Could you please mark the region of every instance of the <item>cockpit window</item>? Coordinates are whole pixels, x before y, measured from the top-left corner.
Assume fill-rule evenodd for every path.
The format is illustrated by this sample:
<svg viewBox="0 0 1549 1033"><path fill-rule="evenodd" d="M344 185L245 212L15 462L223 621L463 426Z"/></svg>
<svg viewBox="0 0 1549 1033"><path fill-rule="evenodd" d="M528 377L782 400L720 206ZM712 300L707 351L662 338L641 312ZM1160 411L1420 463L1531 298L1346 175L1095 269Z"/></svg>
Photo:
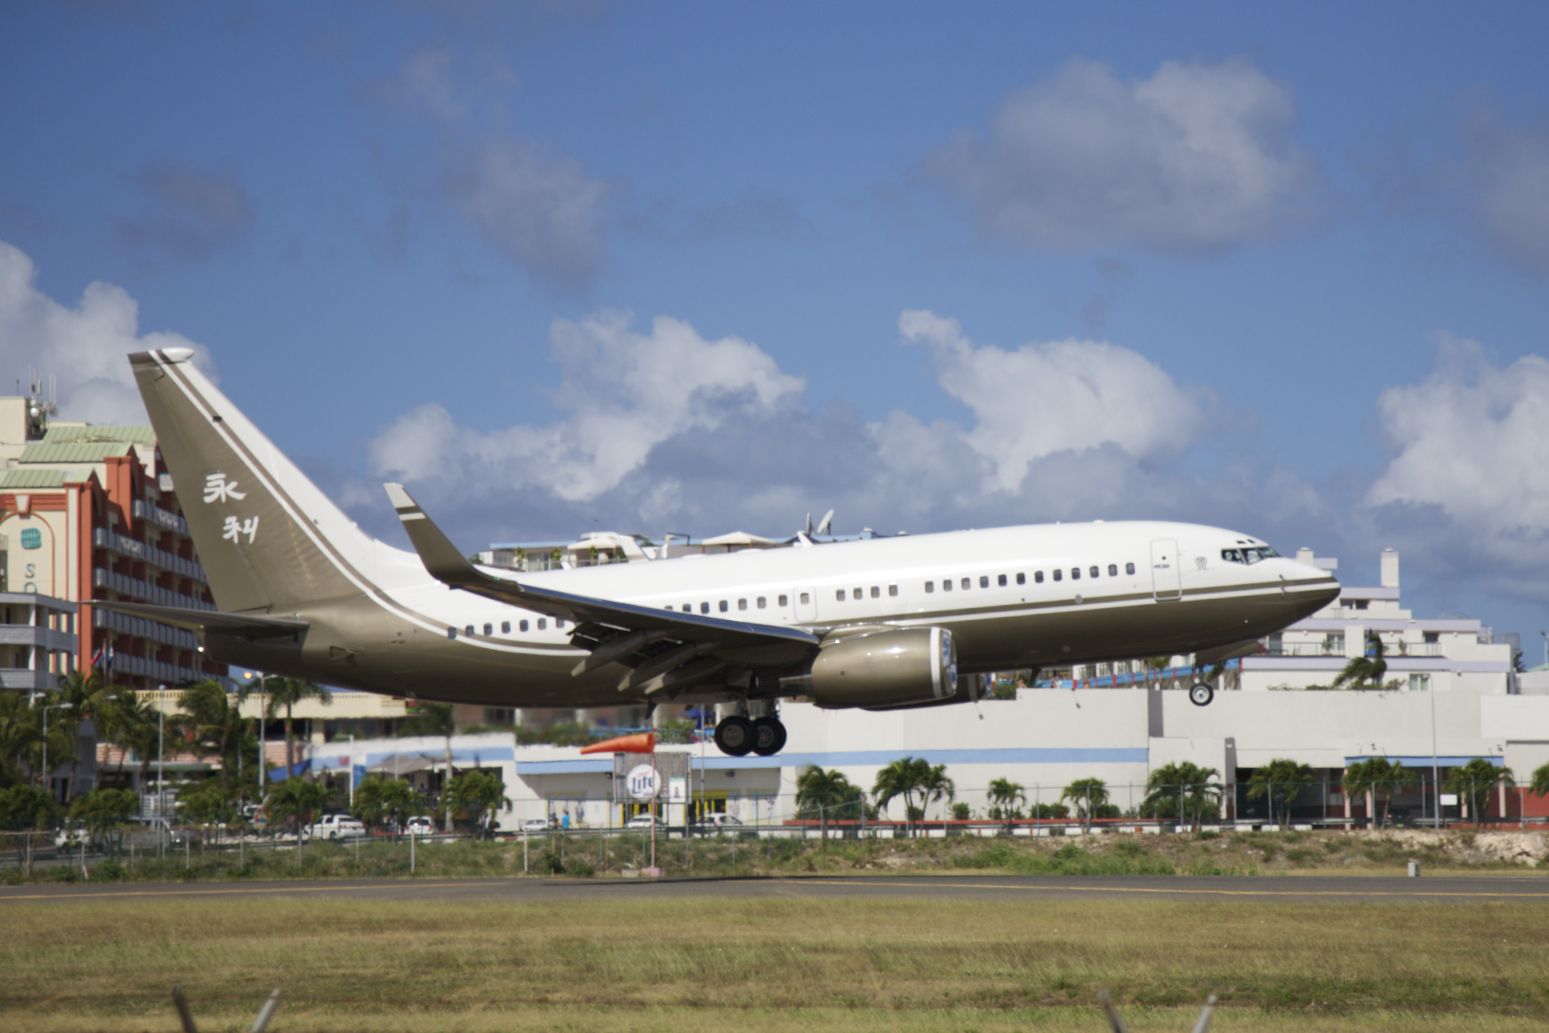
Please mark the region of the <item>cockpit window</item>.
<svg viewBox="0 0 1549 1033"><path fill-rule="evenodd" d="M1271 547L1265 546L1258 547L1230 548L1221 550L1221 558L1227 562L1251 565L1265 559L1278 557L1279 553Z"/></svg>

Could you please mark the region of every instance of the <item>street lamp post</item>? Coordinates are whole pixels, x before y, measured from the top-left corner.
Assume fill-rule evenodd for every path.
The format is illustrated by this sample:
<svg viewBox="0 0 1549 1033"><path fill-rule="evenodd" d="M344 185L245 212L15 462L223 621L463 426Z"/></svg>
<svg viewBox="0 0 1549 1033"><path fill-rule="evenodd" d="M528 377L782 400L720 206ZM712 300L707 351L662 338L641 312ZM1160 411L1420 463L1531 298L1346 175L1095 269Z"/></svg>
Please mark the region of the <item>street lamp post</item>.
<svg viewBox="0 0 1549 1033"><path fill-rule="evenodd" d="M42 770L41 775L45 788L52 798L52 787L48 762L48 715L50 710L68 710L74 708L74 703L64 702L51 705L47 705L43 708L42 727Z"/></svg>
<svg viewBox="0 0 1549 1033"><path fill-rule="evenodd" d="M258 715L259 735L259 756L258 775L259 793L258 802L261 806L267 789L266 734L265 721L267 697L266 686L267 674L259 673L256 677L259 693L259 711ZM244 680L251 680L255 677L253 671L248 671L244 673Z"/></svg>

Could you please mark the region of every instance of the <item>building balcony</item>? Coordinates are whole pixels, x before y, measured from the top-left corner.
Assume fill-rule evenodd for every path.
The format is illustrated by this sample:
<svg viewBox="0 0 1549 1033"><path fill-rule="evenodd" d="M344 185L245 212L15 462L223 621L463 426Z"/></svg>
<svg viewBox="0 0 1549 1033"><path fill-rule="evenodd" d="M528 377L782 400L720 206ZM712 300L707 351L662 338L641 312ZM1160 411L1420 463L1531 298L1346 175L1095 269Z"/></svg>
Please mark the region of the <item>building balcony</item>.
<svg viewBox="0 0 1549 1033"><path fill-rule="evenodd" d="M93 609L93 627L119 634L145 639L180 649L190 650L197 649L199 644L197 637L193 632L139 617L97 609Z"/></svg>
<svg viewBox="0 0 1549 1033"><path fill-rule="evenodd" d="M132 504L132 513L136 519L149 521L163 528L187 535L188 529L186 521L179 515L143 500L134 500Z"/></svg>
<svg viewBox="0 0 1549 1033"><path fill-rule="evenodd" d="M114 655L112 670L113 674L127 674L141 676L151 680L167 684L177 684L214 678L218 677L201 670L138 657L120 652Z"/></svg>
<svg viewBox="0 0 1549 1033"><path fill-rule="evenodd" d="M205 575L201 565L194 561L183 558L160 548L105 529L97 529L94 533L94 546L109 549L119 554L141 560L161 569L174 572L181 576L191 578L204 584Z"/></svg>
<svg viewBox="0 0 1549 1033"><path fill-rule="evenodd" d="M160 605L207 610L214 610L213 605L195 597L178 593L152 585L145 581L111 571L99 569L93 572L93 583L96 588L101 588L142 601Z"/></svg>
<svg viewBox="0 0 1549 1033"><path fill-rule="evenodd" d="M28 669L0 668L0 690L42 691L56 687L60 674L45 670L40 671Z"/></svg>
<svg viewBox="0 0 1549 1033"><path fill-rule="evenodd" d="M74 633L59 631L45 627L14 625L0 625L0 645L20 645L55 652L63 652L74 653L78 647L78 638Z"/></svg>

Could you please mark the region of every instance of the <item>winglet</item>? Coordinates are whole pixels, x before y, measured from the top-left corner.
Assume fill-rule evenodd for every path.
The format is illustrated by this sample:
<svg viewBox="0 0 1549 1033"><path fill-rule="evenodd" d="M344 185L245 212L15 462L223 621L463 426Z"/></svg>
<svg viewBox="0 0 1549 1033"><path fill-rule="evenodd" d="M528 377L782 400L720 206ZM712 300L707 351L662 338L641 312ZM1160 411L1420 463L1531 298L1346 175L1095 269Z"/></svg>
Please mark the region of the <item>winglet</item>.
<svg viewBox="0 0 1549 1033"><path fill-rule="evenodd" d="M458 587L480 580L479 573L399 483L385 483L384 487L393 506L403 524L412 544L428 572L439 581Z"/></svg>

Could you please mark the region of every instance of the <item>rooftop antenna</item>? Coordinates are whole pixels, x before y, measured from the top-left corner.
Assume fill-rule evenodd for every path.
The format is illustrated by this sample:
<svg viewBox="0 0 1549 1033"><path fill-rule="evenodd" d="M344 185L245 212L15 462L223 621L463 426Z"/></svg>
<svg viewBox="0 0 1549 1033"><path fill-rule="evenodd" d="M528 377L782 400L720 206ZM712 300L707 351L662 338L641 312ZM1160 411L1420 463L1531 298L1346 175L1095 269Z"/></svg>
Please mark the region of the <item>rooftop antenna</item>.
<svg viewBox="0 0 1549 1033"><path fill-rule="evenodd" d="M43 394L43 384L35 370L29 369L27 401L27 436L29 440L41 439L46 430L49 417L57 415L58 407L55 398L55 384L53 376L49 377L49 393L46 399Z"/></svg>

